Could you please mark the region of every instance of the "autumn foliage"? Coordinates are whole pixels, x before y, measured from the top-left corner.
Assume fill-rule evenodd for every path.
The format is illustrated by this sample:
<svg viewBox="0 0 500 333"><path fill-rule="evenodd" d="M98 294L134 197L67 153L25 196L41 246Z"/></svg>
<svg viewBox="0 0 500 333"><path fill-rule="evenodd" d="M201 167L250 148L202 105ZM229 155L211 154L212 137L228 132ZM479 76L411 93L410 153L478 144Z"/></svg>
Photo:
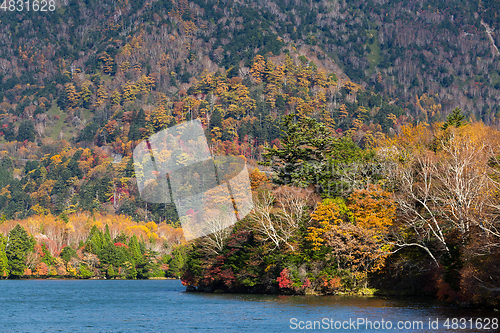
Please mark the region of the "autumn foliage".
<svg viewBox="0 0 500 333"><path fill-rule="evenodd" d="M6 221L0 224L0 233L9 234L14 227L20 228L29 234L34 244L32 249L25 252L24 268L24 276L48 277L52 276L82 278L97 277L105 275L102 271L117 270L123 273L112 277L134 278L138 277L163 276L176 273L170 272L169 264L172 259L171 252L173 248L180 246L184 243L182 229L173 227L164 223L158 225L152 222L135 222L129 217L117 215L108 215L72 214L67 216L65 221L59 217L49 214L35 216L22 220Z"/></svg>

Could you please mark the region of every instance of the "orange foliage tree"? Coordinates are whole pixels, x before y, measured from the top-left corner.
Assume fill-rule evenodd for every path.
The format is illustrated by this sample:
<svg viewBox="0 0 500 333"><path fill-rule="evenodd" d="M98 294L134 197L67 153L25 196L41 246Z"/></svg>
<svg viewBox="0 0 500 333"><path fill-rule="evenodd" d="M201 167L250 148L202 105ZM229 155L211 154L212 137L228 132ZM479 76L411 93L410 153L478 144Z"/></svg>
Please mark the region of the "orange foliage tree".
<svg viewBox="0 0 500 333"><path fill-rule="evenodd" d="M386 233L392 224L396 214L396 204L390 192L384 190L378 185L369 185L368 189L358 189L353 191L349 198L349 202L348 207L351 212L357 226L367 229L373 230L376 233Z"/></svg>

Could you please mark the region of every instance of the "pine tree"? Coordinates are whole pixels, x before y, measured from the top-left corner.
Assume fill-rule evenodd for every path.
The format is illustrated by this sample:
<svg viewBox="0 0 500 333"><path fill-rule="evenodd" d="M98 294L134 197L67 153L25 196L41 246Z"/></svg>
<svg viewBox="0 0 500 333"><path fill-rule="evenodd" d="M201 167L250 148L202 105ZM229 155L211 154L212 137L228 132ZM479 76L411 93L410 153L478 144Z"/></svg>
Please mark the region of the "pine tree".
<svg viewBox="0 0 500 333"><path fill-rule="evenodd" d="M6 246L7 240L1 233L0 235L0 279L2 278L6 278L8 277L10 272L9 270L8 261L6 253Z"/></svg>
<svg viewBox="0 0 500 333"><path fill-rule="evenodd" d="M109 227L107 223L105 227L104 237L103 239L105 244L111 243L111 237Z"/></svg>
<svg viewBox="0 0 500 333"><path fill-rule="evenodd" d="M75 86L71 83L67 83L65 86L65 90L67 99L68 100L67 105L67 106L72 107L77 107L80 102L80 95L76 90Z"/></svg>
<svg viewBox="0 0 500 333"><path fill-rule="evenodd" d="M90 88L91 84L91 82L89 81L85 81L82 85L80 95L83 103L83 107L88 108L89 106L89 102L92 95L92 92Z"/></svg>
<svg viewBox="0 0 500 333"><path fill-rule="evenodd" d="M466 124L466 121L464 121L465 117L462 113L461 109L457 107L449 114L445 123L443 124L442 129L445 130L450 126L453 126L457 128L462 126Z"/></svg>
<svg viewBox="0 0 500 333"><path fill-rule="evenodd" d="M32 142L34 142L36 138L34 128L33 122L29 120L24 120L21 124L19 128L18 133L16 140L19 142L23 142L26 140Z"/></svg>
<svg viewBox="0 0 500 333"><path fill-rule="evenodd" d="M86 242L86 247L85 247L88 252L95 254L99 254L99 253L103 247L104 244L103 239L104 237L102 232L94 225L93 227L92 227Z"/></svg>
<svg viewBox="0 0 500 333"><path fill-rule="evenodd" d="M11 275L19 277L23 275L26 267L26 257L28 252L32 251L36 242L33 237L28 234L27 232L21 225L17 224L9 233L8 240L5 250L8 261L10 271Z"/></svg>
<svg viewBox="0 0 500 333"><path fill-rule="evenodd" d="M134 117L131 123L130 128L128 135L128 139L131 140L137 140L141 139L141 134L140 129L145 127L146 125L145 117L145 113L142 107Z"/></svg>
<svg viewBox="0 0 500 333"><path fill-rule="evenodd" d="M212 114L210 121L210 125L211 129L215 128L216 127L221 128L222 126L222 114L220 108L216 107Z"/></svg>
<svg viewBox="0 0 500 333"><path fill-rule="evenodd" d="M142 254L140 249L140 245L135 235L134 235L130 238L129 243L129 247L131 255L135 262L139 261L142 257Z"/></svg>
<svg viewBox="0 0 500 333"><path fill-rule="evenodd" d="M279 83L275 76L276 65L271 61L267 61L263 70L262 71L262 76L264 81L268 83L278 84Z"/></svg>
<svg viewBox="0 0 500 333"><path fill-rule="evenodd" d="M345 104L342 104L339 109L339 117L342 119L347 118L349 114L348 112Z"/></svg>
<svg viewBox="0 0 500 333"><path fill-rule="evenodd" d="M301 187L315 186L317 191L322 193L326 197L338 194L343 194L345 187L340 173L346 172L351 166L355 169L355 162L360 162L370 158L369 152L363 152L348 136L340 139L334 137L326 125L308 117L300 118L297 122L293 122L295 115L287 115L281 125L282 131L281 148L265 148L266 152L262 154L265 160L260 164L271 166L275 172L274 182L278 184L286 184ZM343 165L347 169L338 169L337 165Z"/></svg>
<svg viewBox="0 0 500 333"><path fill-rule="evenodd" d="M149 123L148 124L147 128L149 134L153 134L158 132L166 128L168 128L173 118L173 116L169 115L167 110L166 110L164 106L161 105L153 111L153 114Z"/></svg>
<svg viewBox="0 0 500 333"><path fill-rule="evenodd" d="M107 93L104 85L100 85L98 88L97 93L97 99L93 107L98 107L104 104L107 98L108 98L108 94Z"/></svg>
<svg viewBox="0 0 500 333"><path fill-rule="evenodd" d="M324 88L327 84L327 77L325 72L323 71L318 71L315 76L314 79L314 84Z"/></svg>
<svg viewBox="0 0 500 333"><path fill-rule="evenodd" d="M67 245L62 250L59 256L67 262L69 262L73 257L77 257L77 252L71 246Z"/></svg>
<svg viewBox="0 0 500 333"><path fill-rule="evenodd" d="M295 124L294 119L295 115L287 115L281 125L283 133L283 137L282 142L283 148L266 148L266 152L262 154L266 161L262 164L268 165L275 169L277 177L276 181L280 184L287 184L291 183L296 186L306 186L313 182L315 174L319 170L312 170L316 167L322 167L327 159L326 154L331 152L335 138L333 138L330 131L322 124L311 118L302 118ZM309 171L307 166L312 167Z"/></svg>
<svg viewBox="0 0 500 333"><path fill-rule="evenodd" d="M254 59L254 61L253 65L250 70L251 75L253 76L256 82L256 83L260 83L262 80L262 75L266 65L266 63L264 59L261 55L257 55Z"/></svg>
<svg viewBox="0 0 500 333"><path fill-rule="evenodd" d="M122 97L122 96L119 90L114 90L111 96L111 99L113 104L118 105L121 103Z"/></svg>
<svg viewBox="0 0 500 333"><path fill-rule="evenodd" d="M127 81L127 82L123 87L123 100L126 101L134 101L136 98L136 96L139 92L139 87L138 85L131 82L132 81ZM114 98L114 93L113 95L113 100Z"/></svg>
<svg viewBox="0 0 500 333"><path fill-rule="evenodd" d="M117 66L116 65L113 58L105 52L104 54L99 57L99 60L103 62L103 72L107 74L111 75L115 74Z"/></svg>
<svg viewBox="0 0 500 333"><path fill-rule="evenodd" d="M109 265L106 273L108 279L113 279L116 275L116 274L112 265Z"/></svg>

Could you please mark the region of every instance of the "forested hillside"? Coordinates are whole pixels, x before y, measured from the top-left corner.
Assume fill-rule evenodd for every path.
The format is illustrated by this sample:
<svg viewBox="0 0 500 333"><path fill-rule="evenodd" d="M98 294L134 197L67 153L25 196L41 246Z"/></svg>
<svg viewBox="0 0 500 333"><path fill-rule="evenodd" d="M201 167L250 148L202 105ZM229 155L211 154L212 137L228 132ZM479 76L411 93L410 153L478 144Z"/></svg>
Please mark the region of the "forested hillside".
<svg viewBox="0 0 500 333"><path fill-rule="evenodd" d="M125 109L127 102L135 102L145 109L155 106L165 99L172 103L182 101L184 92L207 71L225 73L228 78L247 76L256 54L272 58L288 51L297 56L304 56L317 66L335 74L344 82L349 80L370 91L383 94L388 100L401 108L405 115L423 121L442 120L454 107L459 107L469 114L490 124L496 124L500 82L497 46L500 42L498 34L498 1L405 2L387 1L314 2L280 1L267 5L252 2L174 1L142 1L109 3L91 0L56 3L57 10L45 14L33 12L2 12L1 57L4 122L18 128L19 120L31 118L42 124L36 133L40 136L75 138L90 121L99 125L88 128L81 140L104 144L114 140L97 135L100 129L116 116L117 108ZM256 104L258 114L264 117L272 114L273 106ZM276 111L285 112L287 108L284 103L276 105ZM45 131L46 121L54 125L54 131ZM254 89L254 97L260 97L265 92ZM336 103L330 112L340 109L341 103ZM7 135L9 141L16 137Z"/></svg>
<svg viewBox="0 0 500 333"><path fill-rule="evenodd" d="M0 64L1 70L0 101L2 125L0 150L14 162L3 161L13 180L21 180L26 203L13 210L7 201L2 209L8 217L25 215L38 203L34 195L47 178L39 178L35 187L23 185L35 179L27 175L41 164L54 163L64 147L95 148L100 158L92 167L100 163L108 171L85 176L81 171L70 171L71 175L49 175L47 179L62 177L57 186L42 185L51 197L43 206L58 214L75 202L88 209L90 193L100 203L110 202L112 191L115 210L137 217L137 205L146 210L141 217L152 216L159 223L161 208L151 207L121 193L131 193L124 178L133 178L129 157L138 141L163 128L193 118L201 118L216 153L241 154L251 160L260 160L264 147L277 145L280 134L276 127L283 115L293 113L322 120L339 135L347 134L362 148L382 133L396 133L403 124L419 121L431 122L442 120L457 105L471 118L496 126L500 82L498 57L494 45L499 44L497 14L498 2L455 1L443 3L408 1L301 2L280 1L265 5L257 2L169 1L74 1L56 3L54 12L1 11ZM100 190L94 189L91 180L105 175ZM78 186L68 184L70 177L78 177ZM175 214L163 213L164 220L175 219ZM19 186L12 183L9 191L20 192ZM11 180L3 180L5 187Z"/></svg>
<svg viewBox="0 0 500 333"><path fill-rule="evenodd" d="M496 129L500 124L500 2L496 0L411 1L306 1L125 0L66 0L51 2L46 13L10 5L0 10L0 232L19 239L18 250L0 236L0 276L142 277L178 276L184 263L184 283L208 290L217 289L298 293L306 292L331 293L354 291L366 286L401 286L418 294L423 289L454 301L470 298L474 304L498 304L497 276L493 264L498 257L497 191L498 158ZM256 209L233 230L224 229L217 244L206 238L185 246L174 205L146 203L138 193L132 154L138 143L165 128L199 118L213 154L243 156L249 168ZM482 186L467 200L442 165L461 171L464 181ZM274 234L266 232L266 223L279 226Z"/></svg>

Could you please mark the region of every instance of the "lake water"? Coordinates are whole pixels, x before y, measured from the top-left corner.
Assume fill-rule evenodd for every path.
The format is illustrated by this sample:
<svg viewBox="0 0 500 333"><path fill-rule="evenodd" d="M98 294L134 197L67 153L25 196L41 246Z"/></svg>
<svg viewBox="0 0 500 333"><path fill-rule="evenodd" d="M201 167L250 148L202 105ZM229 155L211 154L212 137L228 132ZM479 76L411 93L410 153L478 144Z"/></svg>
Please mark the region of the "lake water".
<svg viewBox="0 0 500 333"><path fill-rule="evenodd" d="M312 331L315 321L317 331L356 332L497 332L491 318L500 317L500 313L452 308L438 302L420 299L403 300L391 298L369 297L299 296L186 293L179 280L6 280L0 280L0 332L195 332L269 332ZM371 321L372 328L364 326L363 320ZM479 319L484 329L474 328ZM452 318L463 318L462 322L456 321L453 327ZM448 330L444 326L446 318L450 318ZM407 329L398 329L397 324L406 325ZM485 331L488 320L490 329ZM439 327L435 326L437 318ZM390 321L392 328L388 330Z"/></svg>

